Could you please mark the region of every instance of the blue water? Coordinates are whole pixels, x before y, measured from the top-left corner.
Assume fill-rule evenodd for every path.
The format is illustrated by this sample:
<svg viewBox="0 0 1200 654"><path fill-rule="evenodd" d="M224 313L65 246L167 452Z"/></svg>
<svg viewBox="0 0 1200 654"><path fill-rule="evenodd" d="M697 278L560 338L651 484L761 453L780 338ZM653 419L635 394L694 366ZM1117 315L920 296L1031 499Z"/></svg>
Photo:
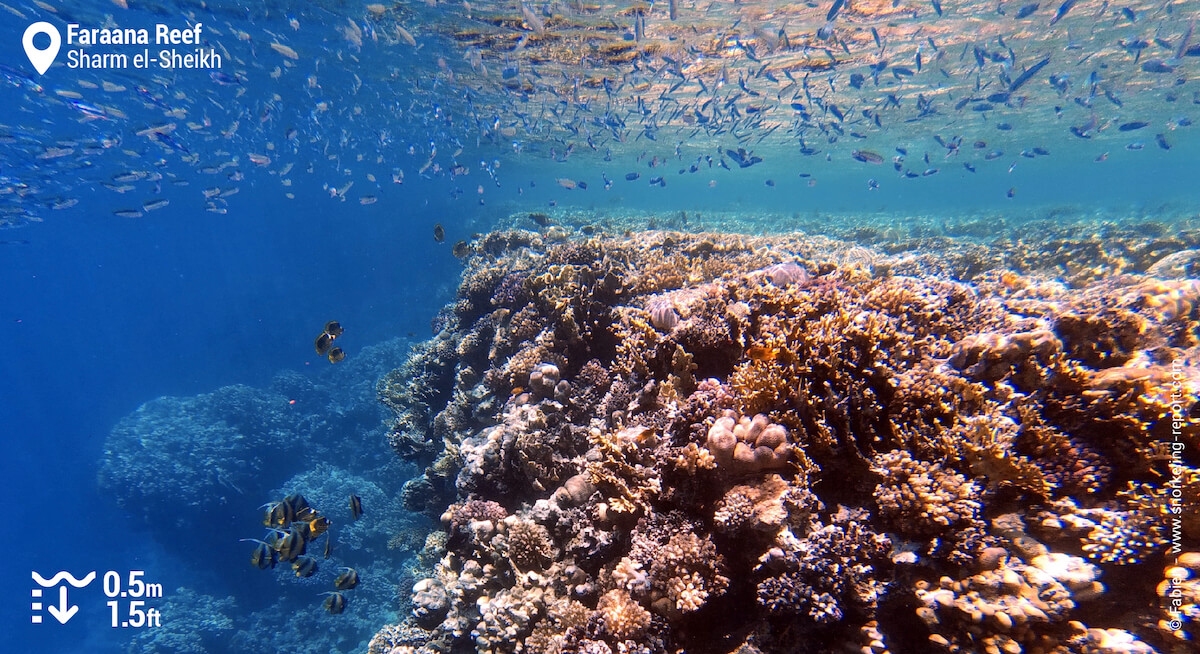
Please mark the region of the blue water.
<svg viewBox="0 0 1200 654"><path fill-rule="evenodd" d="M115 422L145 401L164 395L188 396L236 383L264 386L278 370L296 370L313 377L327 363L314 355L310 341L328 319L339 319L346 328L345 346L351 358L364 346L407 334L427 337L431 315L450 297L457 264L446 247L406 248L406 242L427 241L432 209L396 219L366 211L347 220L312 214L294 216L244 194L237 218L175 212L155 221L115 225L107 217L89 218L86 207L76 219L45 223L20 233L30 244L5 248L0 259L0 278L4 279L2 334L8 345L2 366L4 431L3 493L14 529L5 561L5 632L17 636L18 651L110 651L123 636L111 628L98 581L80 593L82 612L67 624L30 625L30 570L42 573L145 570L147 579L171 588L199 583L209 592L255 596L253 584L266 585L267 578L242 578L243 552L228 524L189 524L176 542L154 541L143 525L97 491L96 472L105 437ZM237 571L192 568L197 542L190 530L217 534L237 550ZM259 537L254 507L273 498L245 498L247 511L240 518L245 537ZM365 449L386 455L386 443L349 433Z"/></svg>
<svg viewBox="0 0 1200 654"><path fill-rule="evenodd" d="M32 2L0 6L0 137L0 425L0 490L7 526L2 567L3 652L122 652L138 630L113 628L100 579L70 596L81 611L66 624L32 622L31 574L141 571L171 599L181 588L237 603L222 610L241 621L204 646L215 652L295 645L263 634L290 619L327 632L318 586L288 579L290 570L253 571L243 538L262 538L256 506L279 497L231 491L215 513L187 509L193 496L151 507L122 507L97 479L107 437L120 420L160 396L190 398L238 383L278 394L278 374L297 374L313 383L312 397L334 398L295 409L317 420L326 407L348 407L362 414L330 417L332 424L355 424L320 451L335 473L303 457L265 451L273 492L298 473L327 501L337 529L348 522L342 503L350 481L370 488L380 502L395 501L404 476L382 437L383 410L374 407L372 371L335 375L311 344L327 320L342 322L348 370L368 347L392 343L375 361L383 371L398 366L408 344L429 337L431 320L455 295L460 267L451 245L529 211L731 214L788 216L883 215L944 221L982 216L1139 218L1167 221L1195 215L1200 189L1195 183L1200 139L1184 118L1200 120L1194 56L1178 63L1180 76L1148 77L1124 58L1104 71L1104 88L1125 97L1126 108L1094 96L1085 108L1078 81L1092 71L1059 35L1018 45L1022 70L1046 50L1077 79L1073 98L1055 96L1040 77L1025 89L1036 97L1009 117L1018 129L999 134L992 118L951 113L863 136L887 161L878 167L849 160L847 142L811 141L830 155L801 156L794 141L755 145L765 161L749 169L678 171L737 142L725 134L687 140L683 132L642 139L636 129L589 152L582 135L607 135L608 126L571 118L585 101L567 102L558 88L523 96L479 87L450 34L459 16L444 8L406 6L403 22L421 45L414 49L392 31L354 46L346 22L392 30L393 22L333 3L273 3L247 8L234 3L68 3L56 15ZM222 84L204 71L153 74L70 70L60 64L38 77L21 52L21 32L32 20L135 26L204 20L213 41L235 57L225 69L239 81ZM354 651L401 606L379 576L364 592L383 599L373 606L352 605L341 651ZM901 180L890 165L897 147L932 155L937 175ZM411 562L411 550L374 563L346 542L338 559L391 576ZM1195 7L1184 7L1154 23L1177 44ZM946 157L930 142L932 134L965 135L962 154ZM905 97L907 111L917 93L970 86L965 74L952 81L931 80ZM1106 127L1087 140L1071 137L1066 127L1096 116ZM1109 55L1117 27L1096 20L1103 32L1084 48ZM986 164L969 147L978 138L1008 153ZM1119 133L1114 125L1143 116L1155 124L1143 133ZM1088 26L1082 3L1067 21L1081 40ZM295 63L267 45L279 39L301 52ZM169 141L138 133L172 122ZM1017 152L1043 145L1053 156L1026 159ZM495 78L508 52L487 54ZM214 201L203 193L210 188L238 191ZM142 175L123 188L117 178L132 170ZM567 140L578 146L565 162L558 155ZM587 181L588 189L565 189L563 180ZM1166 133L1171 150L1156 146L1154 133ZM604 94L590 87L589 113ZM434 224L444 225L446 240L434 242ZM1060 121L1050 109L1058 100L1067 107ZM412 517L396 511L389 529ZM1152 27L1119 28L1149 37ZM346 483L319 484L325 473ZM783 217L771 229L792 228ZM647 184L661 174L665 188Z"/></svg>

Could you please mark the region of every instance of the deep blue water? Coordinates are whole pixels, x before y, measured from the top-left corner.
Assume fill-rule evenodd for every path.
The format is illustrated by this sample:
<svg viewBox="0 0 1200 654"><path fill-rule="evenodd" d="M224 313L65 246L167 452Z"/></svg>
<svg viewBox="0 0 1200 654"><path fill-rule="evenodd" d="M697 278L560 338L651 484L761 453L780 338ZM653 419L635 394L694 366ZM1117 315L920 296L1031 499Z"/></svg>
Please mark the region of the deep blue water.
<svg viewBox="0 0 1200 654"><path fill-rule="evenodd" d="M410 333L426 337L433 312L450 297L457 264L446 247L408 247L412 242L428 242L433 209L390 218L383 210L344 217L314 213L293 214L244 194L236 217L173 212L153 221L116 224L99 210L19 232L30 244L6 247L0 255L0 279L4 280L2 332L7 345L3 362L4 468L1 482L14 529L5 561L5 631L19 638L16 651L79 651L79 643L91 643L90 651L110 651L112 631L97 581L80 594L90 601L68 625L30 625L30 570L51 573L141 569L169 589L202 578L219 588L230 571L187 568L194 542L182 532L176 543L154 542L142 526L97 492L96 471L105 436L114 423L141 403L162 395L192 395L234 383L265 385L277 371L330 366L312 352L311 340L327 320L338 318L347 329L346 348L351 358L360 347ZM192 525L203 531L227 531L228 525ZM384 452L381 441L363 445Z"/></svg>

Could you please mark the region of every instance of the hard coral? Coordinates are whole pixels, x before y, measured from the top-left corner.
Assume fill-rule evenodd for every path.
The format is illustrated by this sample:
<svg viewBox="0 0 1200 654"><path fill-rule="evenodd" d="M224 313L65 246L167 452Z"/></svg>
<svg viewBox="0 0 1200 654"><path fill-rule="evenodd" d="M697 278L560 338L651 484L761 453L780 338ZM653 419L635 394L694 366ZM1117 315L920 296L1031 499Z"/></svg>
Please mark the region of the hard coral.
<svg viewBox="0 0 1200 654"><path fill-rule="evenodd" d="M554 546L549 534L545 527L529 520L511 517L504 522L507 526L506 532L508 548L508 555L513 567L519 570L542 569L554 558Z"/></svg>
<svg viewBox="0 0 1200 654"><path fill-rule="evenodd" d="M944 576L935 585L920 581L916 586L916 595L924 606L917 609L917 613L931 631L930 642L949 651L992 651L994 647L1005 652L1023 652L1022 645L1042 645L1053 631L1055 623L1063 623L1075 605L1070 591L1051 575L1036 567L1018 563L957 580Z"/></svg>
<svg viewBox="0 0 1200 654"><path fill-rule="evenodd" d="M830 517L829 525L813 521L809 533L786 549L774 550L763 557L763 569L786 569L783 574L768 577L759 582L757 590L758 603L773 614L803 615L820 624L838 621L852 611L858 619L872 612L885 587L886 555L892 544L888 538L865 527L860 522L865 516L858 512L843 510Z"/></svg>
<svg viewBox="0 0 1200 654"><path fill-rule="evenodd" d="M631 598L628 593L620 589L613 589L601 596L596 609L606 633L617 640L635 640L642 636L651 623L651 614Z"/></svg>
<svg viewBox="0 0 1200 654"><path fill-rule="evenodd" d="M708 432L706 447L712 454L719 468L735 473L753 473L785 467L791 458L792 448L787 429L781 425L771 423L767 416L759 414L752 419L746 416L737 417L733 412L729 411L716 421Z"/></svg>
<svg viewBox="0 0 1200 654"><path fill-rule="evenodd" d="M847 230L884 250L819 236L764 237L646 232L604 237L591 215L556 214L554 235L503 231L465 246L467 268L457 301L438 318L439 333L381 386L381 397L396 414L389 440L426 469L405 486L405 501L435 516L449 505L488 500L510 508L491 519L448 521L444 546L423 558L448 598L428 636L431 651L458 651L473 637L479 651L594 652L700 650L715 642L762 652L794 651L797 641L814 651L855 643L872 651L915 651L926 643L911 604L919 599L935 646L958 651L1100 651L1143 642L1166 649L1179 635L1138 622L1145 612L1065 606L1099 593L1093 568L1067 551L1103 566L1125 564L1130 597L1152 597L1157 575L1136 575L1168 546L1165 507L1179 507L1182 538L1200 538L1200 427L1200 343L1194 280L1156 280L1116 274L1161 260L1171 247L1118 230L1123 243L1140 243L1136 262L1104 257L1102 241L1046 222L1041 225L1066 240L986 245L956 241L952 233L977 234L988 221L941 228ZM619 609L651 621L641 631L600 615ZM1081 251L1102 259L1093 267L1078 264ZM913 576L941 581L912 591ZM1200 245L1195 231L1171 248ZM1036 267L1068 281L1027 276Z"/></svg>
<svg viewBox="0 0 1200 654"><path fill-rule="evenodd" d="M884 478L876 488L875 499L880 509L881 516L899 532L915 536L934 536L966 526L977 520L980 508L977 500L978 490L974 482L968 481L960 474L943 468L941 464L913 459L907 451L897 450L876 456L873 469Z"/></svg>

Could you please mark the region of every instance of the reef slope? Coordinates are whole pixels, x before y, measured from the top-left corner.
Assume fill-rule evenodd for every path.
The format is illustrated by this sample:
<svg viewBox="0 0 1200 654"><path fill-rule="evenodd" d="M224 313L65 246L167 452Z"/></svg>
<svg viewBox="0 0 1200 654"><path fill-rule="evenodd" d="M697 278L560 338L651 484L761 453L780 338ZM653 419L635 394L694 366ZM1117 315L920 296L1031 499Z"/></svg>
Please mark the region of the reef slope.
<svg viewBox="0 0 1200 654"><path fill-rule="evenodd" d="M422 462L424 473L405 484L404 503L443 521L425 543L426 577L415 585L411 616L376 633L370 652L1012 652L1189 652L1200 633L1198 619L1200 514L1198 333L1200 281L1127 275L1065 283L1002 269L972 271L971 283L913 271L910 260L825 237L754 237L653 231L571 239L553 227L545 233L498 231L459 247L467 267L456 300L435 319L435 335L378 384L380 398L394 413L388 440L399 455Z"/></svg>

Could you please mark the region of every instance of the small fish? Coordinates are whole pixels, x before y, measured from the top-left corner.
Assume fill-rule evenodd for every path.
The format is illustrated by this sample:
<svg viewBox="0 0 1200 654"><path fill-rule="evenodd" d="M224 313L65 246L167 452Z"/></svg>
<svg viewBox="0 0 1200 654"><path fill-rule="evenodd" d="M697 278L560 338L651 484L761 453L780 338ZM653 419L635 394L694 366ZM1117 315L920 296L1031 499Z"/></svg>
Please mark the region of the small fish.
<svg viewBox="0 0 1200 654"><path fill-rule="evenodd" d="M329 592L323 603L323 607L331 614L341 614L345 609L347 601L344 595L339 592Z"/></svg>
<svg viewBox="0 0 1200 654"><path fill-rule="evenodd" d="M1051 57L1048 55L1027 69L1010 84L1008 92L1013 93L1028 81L1050 62Z"/></svg>
<svg viewBox="0 0 1200 654"><path fill-rule="evenodd" d="M352 568L340 568L344 571L335 578L334 585L337 590L350 590L355 588L359 582L359 574Z"/></svg>
<svg viewBox="0 0 1200 654"><path fill-rule="evenodd" d="M433 230L433 235L435 242L440 243L444 242L445 238L445 231L443 227L440 223L436 223Z"/></svg>
<svg viewBox="0 0 1200 654"><path fill-rule="evenodd" d="M307 506L296 512L294 521L301 523L308 523L318 516L317 512L314 508ZM309 540L309 535L311 531L310 527L305 527L303 524L299 525L304 528L306 540Z"/></svg>
<svg viewBox="0 0 1200 654"><path fill-rule="evenodd" d="M139 218L144 215L142 211L131 209L119 209L112 212L114 216L125 218Z"/></svg>
<svg viewBox="0 0 1200 654"><path fill-rule="evenodd" d="M229 75L220 71L212 71L210 74L211 79L218 84L223 86L236 85L241 85L241 80L237 77Z"/></svg>
<svg viewBox="0 0 1200 654"><path fill-rule="evenodd" d="M396 24L395 29L396 35L408 45L411 47L416 47L417 43L414 37L403 27Z"/></svg>
<svg viewBox="0 0 1200 654"><path fill-rule="evenodd" d="M314 346L316 353L320 356L327 356L332 346L332 339L328 333L322 333L315 339Z"/></svg>
<svg viewBox="0 0 1200 654"><path fill-rule="evenodd" d="M1015 16L1016 19L1023 19L1033 14L1039 9L1040 5L1039 3L1031 3L1023 6L1019 9Z"/></svg>
<svg viewBox="0 0 1200 654"><path fill-rule="evenodd" d="M363 514L363 510L361 498L355 494L351 493L349 500L349 506L353 520L357 521Z"/></svg>
<svg viewBox="0 0 1200 654"><path fill-rule="evenodd" d="M277 42L273 42L269 44L273 50L289 59L298 60L300 55L292 48L286 45Z"/></svg>
<svg viewBox="0 0 1200 654"><path fill-rule="evenodd" d="M293 520L297 512L309 507L307 500L303 495L296 493L286 495L282 502L288 509L289 520ZM329 325L327 322L326 331L328 331Z"/></svg>
<svg viewBox="0 0 1200 654"><path fill-rule="evenodd" d="M140 180L145 177L145 173L138 171L129 171L131 172L120 173L112 176L112 180L113 182L122 184Z"/></svg>
<svg viewBox="0 0 1200 654"><path fill-rule="evenodd" d="M1160 59L1152 59L1143 63L1141 68L1144 72L1160 74L1175 72L1175 67Z"/></svg>
<svg viewBox="0 0 1200 654"><path fill-rule="evenodd" d="M325 546L323 552L323 558L327 560L331 557L334 550L332 543L332 537L328 536L326 540Z"/></svg>
<svg viewBox="0 0 1200 654"><path fill-rule="evenodd" d="M310 577L317 572L318 567L315 559L308 556L301 556L294 561L292 567L297 577L305 578Z"/></svg>
<svg viewBox="0 0 1200 654"><path fill-rule="evenodd" d="M860 162L872 164L883 164L883 156L877 153L869 150L854 150L850 153L851 157Z"/></svg>
<svg viewBox="0 0 1200 654"><path fill-rule="evenodd" d="M561 187L568 190L574 190L577 186L577 182L571 179L567 178L557 178L556 183Z"/></svg>
<svg viewBox="0 0 1200 654"><path fill-rule="evenodd" d="M826 21L829 22L834 20L844 5L846 0L834 0L834 1L830 9L827 13Z"/></svg>
<svg viewBox="0 0 1200 654"><path fill-rule="evenodd" d="M286 526L288 520L283 502L274 502L259 508L267 508L264 516L263 525L269 527L282 526Z"/></svg>
<svg viewBox="0 0 1200 654"><path fill-rule="evenodd" d="M943 15L943 11L939 0L931 0L931 4L936 13L939 17Z"/></svg>
<svg viewBox="0 0 1200 654"><path fill-rule="evenodd" d="M323 516L317 516L317 517L308 522L309 540L318 537L328 529L332 522Z"/></svg>
<svg viewBox="0 0 1200 654"><path fill-rule="evenodd" d="M327 357L330 362L334 364L338 363L344 360L346 355L341 347L335 347L330 350Z"/></svg>
<svg viewBox="0 0 1200 654"><path fill-rule="evenodd" d="M287 561L294 561L298 557L303 554L306 548L304 539L301 532L294 528L290 528L285 532L278 532L284 534L275 541L274 546L279 555L280 560Z"/></svg>
<svg viewBox="0 0 1200 654"><path fill-rule="evenodd" d="M625 175L625 179L628 181L634 181L640 178L640 173L636 172L630 172Z"/></svg>
<svg viewBox="0 0 1200 654"><path fill-rule="evenodd" d="M239 539L239 542L254 542L258 544L252 552L250 560L251 565L261 570L275 567L277 560L275 550L266 542L256 539Z"/></svg>
<svg viewBox="0 0 1200 654"><path fill-rule="evenodd" d="M1133 131L1141 129L1148 126L1150 123L1143 121L1133 121L1122 124L1118 127L1119 131L1124 132Z"/></svg>
<svg viewBox="0 0 1200 654"><path fill-rule="evenodd" d="M1060 6L1055 15L1051 20L1049 24L1051 26L1055 25L1058 22L1070 11L1072 7L1076 4L1077 0L1065 0Z"/></svg>
<svg viewBox="0 0 1200 654"><path fill-rule="evenodd" d="M527 27L536 33L541 34L545 32L545 23L523 2L519 2L521 12Z"/></svg>
<svg viewBox="0 0 1200 654"><path fill-rule="evenodd" d="M1156 142L1161 149L1166 150L1170 150L1172 146L1166 139L1164 134L1160 133L1155 135Z"/></svg>
<svg viewBox="0 0 1200 654"><path fill-rule="evenodd" d="M1190 41L1194 32L1195 24L1194 18L1189 24L1189 26L1183 37L1174 57L1175 61L1181 59L1185 56L1199 56L1200 52L1193 54L1194 48L1189 48Z"/></svg>
<svg viewBox="0 0 1200 654"><path fill-rule="evenodd" d="M1006 194L1008 198L1013 198L1015 195L1016 191L1016 187L1010 187L1007 192Z"/></svg>
<svg viewBox="0 0 1200 654"><path fill-rule="evenodd" d="M169 205L169 200L165 198L161 198L159 199L151 200L143 203L143 210L147 212L163 208Z"/></svg>

